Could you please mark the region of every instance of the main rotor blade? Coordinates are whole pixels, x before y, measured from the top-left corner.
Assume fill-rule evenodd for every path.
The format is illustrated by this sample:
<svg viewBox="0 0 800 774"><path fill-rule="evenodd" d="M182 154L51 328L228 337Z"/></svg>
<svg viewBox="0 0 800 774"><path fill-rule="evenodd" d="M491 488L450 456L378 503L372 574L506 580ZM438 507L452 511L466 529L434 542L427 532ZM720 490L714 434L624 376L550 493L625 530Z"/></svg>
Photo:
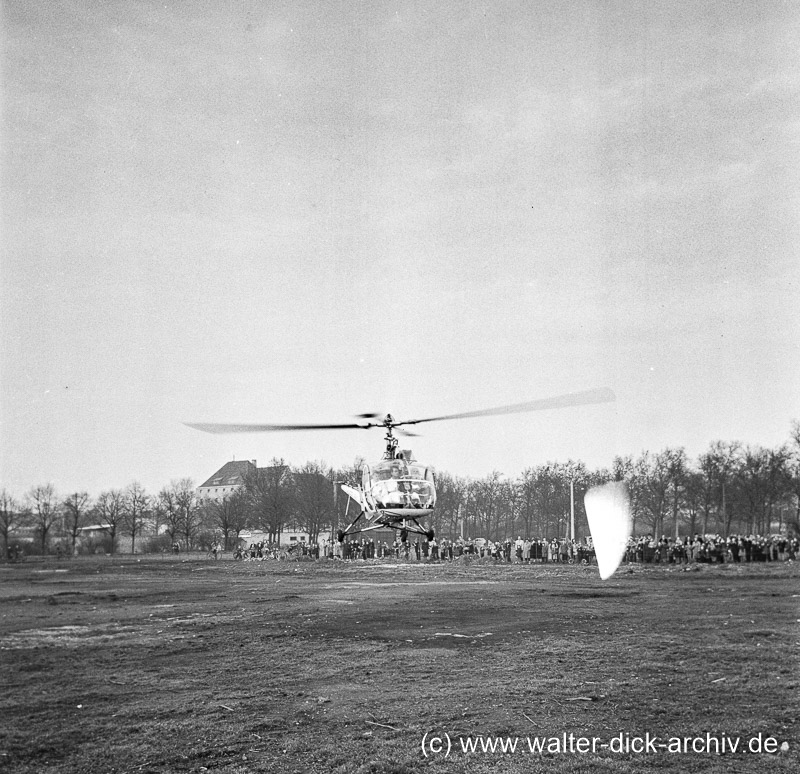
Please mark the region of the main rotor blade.
<svg viewBox="0 0 800 774"><path fill-rule="evenodd" d="M260 432L269 432L307 430L350 429L367 429L381 425L373 423L359 424L352 423L336 424L301 424L297 425L281 424L251 424L219 423L183 423L188 427L205 432L218 434L225 433Z"/></svg>
<svg viewBox="0 0 800 774"><path fill-rule="evenodd" d="M616 397L613 391L608 388L600 388L576 393L572 393L528 402L507 405L493 408L420 419L399 421L393 424L397 426L437 421L518 413L601 403L614 401Z"/></svg>

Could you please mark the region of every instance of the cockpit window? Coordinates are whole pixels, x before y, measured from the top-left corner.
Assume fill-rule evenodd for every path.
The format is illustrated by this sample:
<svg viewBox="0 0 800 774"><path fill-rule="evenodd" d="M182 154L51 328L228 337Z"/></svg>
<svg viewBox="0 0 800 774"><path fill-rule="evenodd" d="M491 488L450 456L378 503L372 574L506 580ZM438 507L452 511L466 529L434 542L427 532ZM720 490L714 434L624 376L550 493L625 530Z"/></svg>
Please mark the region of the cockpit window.
<svg viewBox="0 0 800 774"><path fill-rule="evenodd" d="M435 503L435 492L432 471L423 465L408 464L403 460L385 460L371 466L365 466L363 472L363 484L365 490L378 508L432 508Z"/></svg>

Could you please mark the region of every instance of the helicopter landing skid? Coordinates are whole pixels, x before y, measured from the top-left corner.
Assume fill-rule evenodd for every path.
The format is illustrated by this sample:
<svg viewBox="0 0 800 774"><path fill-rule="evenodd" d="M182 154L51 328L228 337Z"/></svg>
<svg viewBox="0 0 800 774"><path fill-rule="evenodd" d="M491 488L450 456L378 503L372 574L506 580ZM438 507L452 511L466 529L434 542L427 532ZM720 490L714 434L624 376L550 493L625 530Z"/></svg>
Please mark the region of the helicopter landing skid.
<svg viewBox="0 0 800 774"><path fill-rule="evenodd" d="M418 534L426 537L428 541L433 541L435 533L433 529L427 529L414 518L398 518L390 513L376 511L374 520L360 528L356 526L363 516L371 514L363 510L348 526L345 530L339 530L337 534L338 542L343 542L345 537L379 529L391 528L400 531L400 542L406 543L409 534Z"/></svg>

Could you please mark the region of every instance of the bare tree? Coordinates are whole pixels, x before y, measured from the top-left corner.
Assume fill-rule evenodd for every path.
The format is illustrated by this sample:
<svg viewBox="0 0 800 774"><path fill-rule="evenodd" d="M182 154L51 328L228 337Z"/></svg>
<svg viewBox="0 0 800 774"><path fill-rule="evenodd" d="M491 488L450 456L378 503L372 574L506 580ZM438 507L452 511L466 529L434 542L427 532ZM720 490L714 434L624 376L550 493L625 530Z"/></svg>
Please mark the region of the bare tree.
<svg viewBox="0 0 800 774"><path fill-rule="evenodd" d="M559 532L559 521L563 520L564 494L564 481L561 467L556 463L549 462L525 470L519 482L519 512L524 523L528 524L533 538L548 538Z"/></svg>
<svg viewBox="0 0 800 774"><path fill-rule="evenodd" d="M181 530L181 526L180 513L173 488L172 486L162 488L157 496L154 508L158 509L159 514L161 519L165 525L167 534L168 534L173 545L178 542L178 536Z"/></svg>
<svg viewBox="0 0 800 774"><path fill-rule="evenodd" d="M731 506L736 485L740 484L741 478L739 472L743 462L741 445L738 441L730 442L717 441L710 444L709 450L700 458L700 465L701 471L708 480L708 484L716 490L717 520L717 526L725 536L729 534L735 511ZM704 518L704 533L707 532L707 524Z"/></svg>
<svg viewBox="0 0 800 774"><path fill-rule="evenodd" d="M366 461L364 457L358 456L351 465L336 471L335 474L335 480L341 481L351 486L359 486L362 481L362 470Z"/></svg>
<svg viewBox="0 0 800 774"><path fill-rule="evenodd" d="M291 471L283 459L273 459L268 467L260 468L246 476L244 486L248 496L249 510L249 525L268 532L270 541L278 542L283 528L290 518L293 511L293 493L291 485Z"/></svg>
<svg viewBox="0 0 800 774"><path fill-rule="evenodd" d="M699 509L702 514L701 534L707 534L711 514L717 502L717 483L718 469L713 447L709 451L701 455L698 460L698 466L702 484L695 489L699 504Z"/></svg>
<svg viewBox="0 0 800 774"><path fill-rule="evenodd" d="M505 537L499 530L499 523L501 519L503 504L503 484L502 473L494 470L491 474L476 482L472 490L473 494L472 498L477 525L483 536L495 540Z"/></svg>
<svg viewBox="0 0 800 774"><path fill-rule="evenodd" d="M620 481L625 483L628 490L630 501L630 511L632 523L631 528L632 534L636 535L636 523L641 507L641 484L636 472L636 465L632 455L614 456L611 469L611 480Z"/></svg>
<svg viewBox="0 0 800 774"><path fill-rule="evenodd" d="M0 533L3 539L3 548L6 559L11 559L9 538L11 534L25 524L25 512L21 510L18 502L12 497L5 488L0 491Z"/></svg>
<svg viewBox="0 0 800 774"><path fill-rule="evenodd" d="M150 497L139 482L134 482L127 487L125 493L124 504L125 527L127 532L131 537L131 554L135 553L135 544L136 536L140 534L144 527L144 523L145 513L150 504Z"/></svg>
<svg viewBox="0 0 800 774"><path fill-rule="evenodd" d="M714 501L713 489L702 469L698 471L692 469L687 472L684 503L689 520L688 527L688 533L691 537L698 532L698 516L703 513L703 524L707 525L709 515L712 509ZM703 531L704 535L706 530L704 525Z"/></svg>
<svg viewBox="0 0 800 774"><path fill-rule="evenodd" d="M656 537L660 537L664 530L664 521L668 506L670 485L669 458L664 452L654 455L644 451L635 465L637 474L640 478L641 484L640 495L644 514L651 527L652 534Z"/></svg>
<svg viewBox="0 0 800 774"><path fill-rule="evenodd" d="M516 482L508 479L504 479L501 491L501 523L500 530L504 533L506 537L513 538L513 534L518 534L517 523L519 518L521 503L521 497Z"/></svg>
<svg viewBox="0 0 800 774"><path fill-rule="evenodd" d="M467 503L467 487L466 480L453 476L445 472L436 475L436 507L434 513L435 520L431 525L436 533L442 533L453 538L460 533L459 518L464 524L468 523ZM465 531L469 533L469 528Z"/></svg>
<svg viewBox="0 0 800 774"><path fill-rule="evenodd" d="M170 483L170 487L173 493L175 505L177 510L181 533L183 537L187 552L193 544L201 524L201 513L196 496L196 488L193 481L187 477Z"/></svg>
<svg viewBox="0 0 800 774"><path fill-rule="evenodd" d="M125 510L125 496L121 489L111 489L101 493L96 502L94 510L101 524L105 525L110 541L110 552L113 556L116 549L117 534L123 526Z"/></svg>
<svg viewBox="0 0 800 774"><path fill-rule="evenodd" d="M790 498L794 499L794 510L793 528L796 533L800 535L800 421L794 420L791 426L789 456L787 463L787 487Z"/></svg>
<svg viewBox="0 0 800 774"><path fill-rule="evenodd" d="M27 495L33 524L39 537L41 550L44 555L47 551L47 541L51 529L60 516L58 501L53 484L37 485Z"/></svg>
<svg viewBox="0 0 800 774"><path fill-rule="evenodd" d="M530 467L525 469L517 480L519 516L523 531L526 537L539 537L534 531L534 522L536 518L538 510L537 495L537 476L536 469Z"/></svg>
<svg viewBox="0 0 800 774"><path fill-rule="evenodd" d="M317 543L320 531L324 528L331 525L334 506L332 479L332 473L323 463L309 462L293 472L295 518L299 526L309 533L309 542L313 544Z"/></svg>
<svg viewBox="0 0 800 774"><path fill-rule="evenodd" d="M214 527L219 528L222 534L224 550L228 550L231 536L238 539L239 533L245 528L247 521L247 494L242 490L238 490L222 500L208 503L205 508Z"/></svg>
<svg viewBox="0 0 800 774"><path fill-rule="evenodd" d="M87 492L75 492L65 499L63 503L64 513L64 523L65 529L70 539L71 554L74 555L78 536L80 533L85 523L86 516L89 510L89 496Z"/></svg>
<svg viewBox="0 0 800 774"><path fill-rule="evenodd" d="M680 512L685 501L685 487L688 474L688 460L684 448L668 448L662 453L665 459L669 483L671 506L675 535L676 539L679 535Z"/></svg>
<svg viewBox="0 0 800 774"><path fill-rule="evenodd" d="M786 470L789 453L785 446L774 451L760 447L747 447L744 452L741 465L738 471L738 478L746 501L749 515L748 522L748 531L764 534L770 532L774 507L785 489L787 479Z"/></svg>

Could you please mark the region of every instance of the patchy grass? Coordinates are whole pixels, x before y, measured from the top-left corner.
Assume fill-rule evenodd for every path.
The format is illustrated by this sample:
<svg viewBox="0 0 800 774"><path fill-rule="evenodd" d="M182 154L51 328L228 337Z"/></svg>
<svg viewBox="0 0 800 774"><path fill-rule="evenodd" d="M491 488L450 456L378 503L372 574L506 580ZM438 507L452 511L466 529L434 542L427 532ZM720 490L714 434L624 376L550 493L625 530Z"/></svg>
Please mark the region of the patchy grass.
<svg viewBox="0 0 800 774"><path fill-rule="evenodd" d="M0 669L4 689L0 698L0 770L11 772L323 772L389 774L525 771L632 773L646 771L796 771L800 765L798 666L800 570L797 565L709 566L690 572L665 568L626 568L604 583L592 568L558 566L424 565L205 561L116 557L0 566ZM620 733L623 741L637 737L700 739L711 752L617 751ZM554 751L554 739L564 736L597 738L594 751ZM772 754L746 750L759 735L788 743L789 750ZM484 752L480 738L518 740L514 752ZM710 737L738 741L738 750L716 754ZM533 736L547 741L543 752L528 752Z"/></svg>

